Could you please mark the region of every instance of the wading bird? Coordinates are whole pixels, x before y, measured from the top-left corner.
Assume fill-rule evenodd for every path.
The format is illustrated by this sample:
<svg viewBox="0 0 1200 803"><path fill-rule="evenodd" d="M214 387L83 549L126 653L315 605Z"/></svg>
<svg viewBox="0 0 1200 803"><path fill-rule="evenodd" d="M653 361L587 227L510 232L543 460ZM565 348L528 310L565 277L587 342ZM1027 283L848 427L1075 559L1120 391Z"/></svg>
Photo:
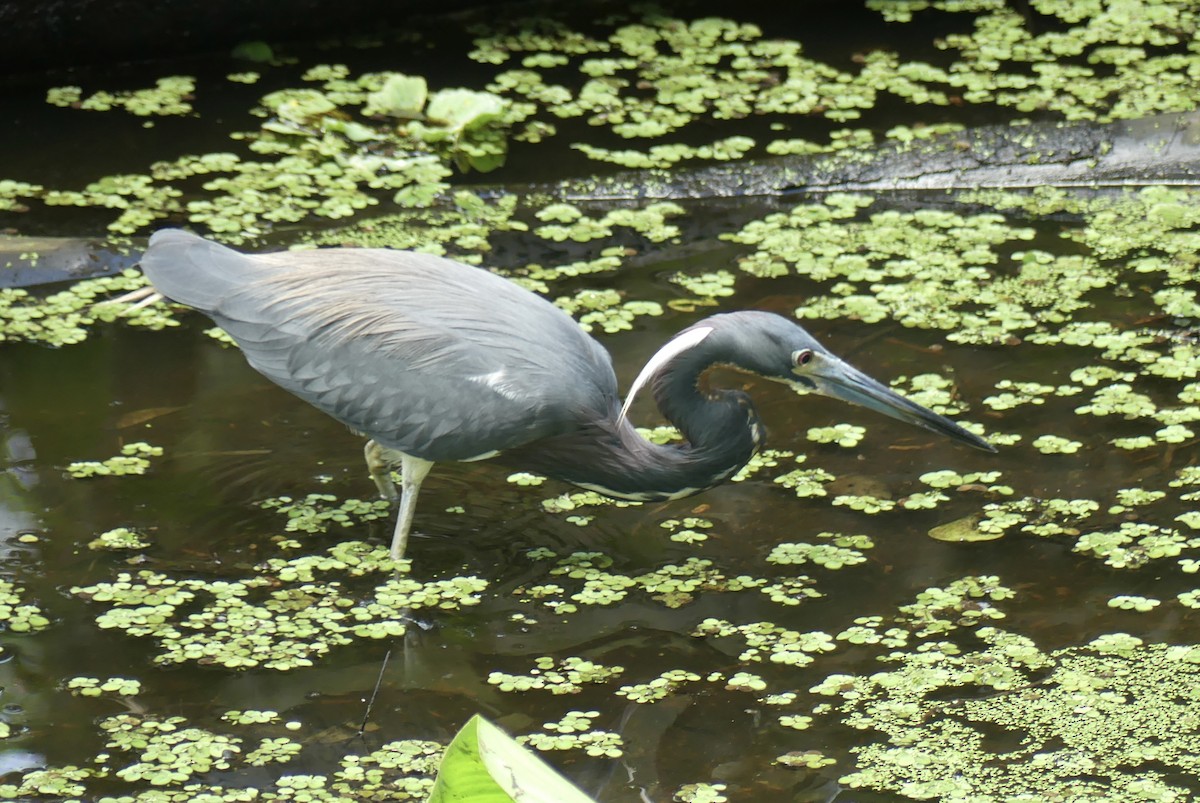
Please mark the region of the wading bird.
<svg viewBox="0 0 1200 803"><path fill-rule="evenodd" d="M830 353L796 323L770 312L746 311L713 315L681 331L651 358L634 382L622 407L610 355L569 316L542 298L490 272L432 255L394 250L339 248L247 255L181 230L167 229L154 234L140 265L159 294L207 314L238 343L250 365L270 380L365 436L367 467L382 496L394 501L397 495L388 467L400 463L403 489L390 553L397 561L403 556L420 486L434 463L499 458L506 464L619 498L643 501L682 498L722 483L748 462L763 443L763 430L748 394L728 389L704 389L700 377L710 366L730 366L803 389L858 404L984 450L995 451L986 441L880 384ZM637 393L649 385L663 415L683 433L684 443L656 446L640 437L625 415Z"/></svg>

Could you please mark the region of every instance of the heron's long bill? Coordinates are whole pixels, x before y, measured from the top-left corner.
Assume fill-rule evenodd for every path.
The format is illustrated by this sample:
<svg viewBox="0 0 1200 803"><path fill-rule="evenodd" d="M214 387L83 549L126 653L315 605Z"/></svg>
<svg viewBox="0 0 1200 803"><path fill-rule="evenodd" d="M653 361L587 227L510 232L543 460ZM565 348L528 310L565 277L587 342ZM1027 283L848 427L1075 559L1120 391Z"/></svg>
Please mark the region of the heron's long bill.
<svg viewBox="0 0 1200 803"><path fill-rule="evenodd" d="M834 358L827 357L807 375L814 382L816 392L867 408L891 417L948 437L976 448L993 453L997 450L989 443L945 417L904 397L846 363Z"/></svg>

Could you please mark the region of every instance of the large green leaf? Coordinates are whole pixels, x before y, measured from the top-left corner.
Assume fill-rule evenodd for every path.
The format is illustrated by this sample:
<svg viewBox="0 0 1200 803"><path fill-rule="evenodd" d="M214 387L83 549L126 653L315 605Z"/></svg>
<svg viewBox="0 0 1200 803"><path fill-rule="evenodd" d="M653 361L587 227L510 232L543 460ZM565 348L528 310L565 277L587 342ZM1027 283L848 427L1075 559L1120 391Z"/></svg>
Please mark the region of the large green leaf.
<svg viewBox="0 0 1200 803"><path fill-rule="evenodd" d="M591 799L544 762L483 717L475 715L465 724L446 750L428 803L595 803Z"/></svg>
<svg viewBox="0 0 1200 803"><path fill-rule="evenodd" d="M468 130L485 124L502 116L506 105L505 101L497 95L465 89L446 89L436 93L430 98L426 116L430 121L442 124L453 130Z"/></svg>
<svg viewBox="0 0 1200 803"><path fill-rule="evenodd" d="M423 77L395 74L390 76L379 90L368 95L365 114L384 114L396 117L415 118L420 116L428 95L427 83Z"/></svg>

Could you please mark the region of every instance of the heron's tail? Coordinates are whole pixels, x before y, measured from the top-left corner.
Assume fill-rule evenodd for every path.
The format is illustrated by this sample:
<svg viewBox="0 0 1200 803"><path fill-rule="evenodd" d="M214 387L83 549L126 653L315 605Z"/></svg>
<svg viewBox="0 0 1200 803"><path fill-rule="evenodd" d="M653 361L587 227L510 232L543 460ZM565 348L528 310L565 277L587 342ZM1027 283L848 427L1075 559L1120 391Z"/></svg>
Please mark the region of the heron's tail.
<svg viewBox="0 0 1200 803"><path fill-rule="evenodd" d="M244 284L262 269L253 258L181 229L164 229L152 234L148 248L140 261L142 270L158 292L170 299L205 312L211 312L237 287Z"/></svg>

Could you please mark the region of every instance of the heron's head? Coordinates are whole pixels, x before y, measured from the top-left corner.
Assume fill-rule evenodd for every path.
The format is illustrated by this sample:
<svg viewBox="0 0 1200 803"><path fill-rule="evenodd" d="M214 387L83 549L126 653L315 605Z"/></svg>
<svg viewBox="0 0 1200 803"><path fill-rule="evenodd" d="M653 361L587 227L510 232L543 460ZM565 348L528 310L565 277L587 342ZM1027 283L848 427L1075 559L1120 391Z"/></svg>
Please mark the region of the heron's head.
<svg viewBox="0 0 1200 803"><path fill-rule="evenodd" d="M727 364L789 385L801 392L812 392L861 406L989 452L997 451L989 443L945 417L904 397L845 362L829 351L799 325L782 316L758 311L743 311L712 316L683 331L652 358L634 384L629 400L639 387L667 365L689 355L712 364Z"/></svg>

